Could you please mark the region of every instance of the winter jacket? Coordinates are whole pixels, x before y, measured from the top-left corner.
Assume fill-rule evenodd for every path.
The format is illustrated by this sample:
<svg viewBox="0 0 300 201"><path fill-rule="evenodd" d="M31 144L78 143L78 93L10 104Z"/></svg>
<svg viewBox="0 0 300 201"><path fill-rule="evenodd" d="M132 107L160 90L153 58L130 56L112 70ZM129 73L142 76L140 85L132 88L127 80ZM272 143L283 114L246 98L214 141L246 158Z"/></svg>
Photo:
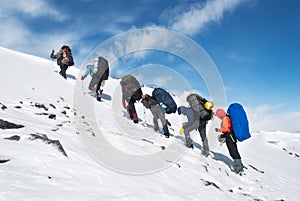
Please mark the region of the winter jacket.
<svg viewBox="0 0 300 201"><path fill-rule="evenodd" d="M56 59L57 59L57 64L59 65L63 64L67 66L69 65L69 56L72 56L72 53L62 49L59 49L61 50L57 53L56 54L52 53L50 56L51 58Z"/></svg>
<svg viewBox="0 0 300 201"><path fill-rule="evenodd" d="M231 130L232 126L230 117L226 115L226 117L225 115L222 119L221 126L220 130L219 128L218 131L223 133L227 133L231 132Z"/></svg>
<svg viewBox="0 0 300 201"><path fill-rule="evenodd" d="M88 65L87 65L85 73L83 76L83 77L87 77L89 73L93 78L94 72L94 65L90 65L92 64Z"/></svg>
<svg viewBox="0 0 300 201"><path fill-rule="evenodd" d="M198 124L199 122L200 117L199 116L192 108L188 107L188 108L184 106L181 106L180 108L181 114L185 115L186 117L187 115L188 122L182 127L185 129L193 125L194 124Z"/></svg>
<svg viewBox="0 0 300 201"><path fill-rule="evenodd" d="M153 106L158 104L158 102L152 97L148 95L147 94L146 98L143 99L142 102L145 107L149 109Z"/></svg>

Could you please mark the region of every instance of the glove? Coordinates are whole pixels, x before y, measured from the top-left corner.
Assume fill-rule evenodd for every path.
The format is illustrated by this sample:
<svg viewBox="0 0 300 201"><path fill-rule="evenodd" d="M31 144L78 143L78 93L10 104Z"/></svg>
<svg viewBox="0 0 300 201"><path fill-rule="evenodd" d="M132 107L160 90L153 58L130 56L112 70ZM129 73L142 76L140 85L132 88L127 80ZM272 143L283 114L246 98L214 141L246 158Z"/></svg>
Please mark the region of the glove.
<svg viewBox="0 0 300 201"><path fill-rule="evenodd" d="M53 55L55 51L53 50L55 49L52 49L52 53Z"/></svg>
<svg viewBox="0 0 300 201"><path fill-rule="evenodd" d="M182 136L184 133L184 128L181 127L179 131L179 132Z"/></svg>
<svg viewBox="0 0 300 201"><path fill-rule="evenodd" d="M178 114L181 115L181 107L179 107L178 110Z"/></svg>
<svg viewBox="0 0 300 201"><path fill-rule="evenodd" d="M226 139L222 134L217 136L218 140L221 144L224 143L225 143Z"/></svg>
<svg viewBox="0 0 300 201"><path fill-rule="evenodd" d="M122 107L125 109L127 109L125 101L122 101Z"/></svg>
<svg viewBox="0 0 300 201"><path fill-rule="evenodd" d="M81 80L84 80L85 78L85 76L81 76Z"/></svg>
<svg viewBox="0 0 300 201"><path fill-rule="evenodd" d="M219 132L219 129L217 128L215 128L215 132Z"/></svg>

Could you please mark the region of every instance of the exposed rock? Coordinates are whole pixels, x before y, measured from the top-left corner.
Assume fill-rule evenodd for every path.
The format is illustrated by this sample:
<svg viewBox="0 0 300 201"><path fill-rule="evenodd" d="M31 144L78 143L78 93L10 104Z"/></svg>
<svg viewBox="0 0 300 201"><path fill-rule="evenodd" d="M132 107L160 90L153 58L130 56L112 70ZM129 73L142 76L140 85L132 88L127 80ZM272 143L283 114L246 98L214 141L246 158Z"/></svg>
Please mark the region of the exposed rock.
<svg viewBox="0 0 300 201"><path fill-rule="evenodd" d="M3 105L5 104L0 103L1 107L2 111L3 110L7 109L7 106Z"/></svg>
<svg viewBox="0 0 300 201"><path fill-rule="evenodd" d="M25 126L13 123L0 119L0 128L3 129L15 129L22 128Z"/></svg>
<svg viewBox="0 0 300 201"><path fill-rule="evenodd" d="M54 119L56 119L56 115L54 114L50 114L48 117L48 118L56 120Z"/></svg>
<svg viewBox="0 0 300 201"><path fill-rule="evenodd" d="M220 187L213 182L204 180L205 179L200 179L206 183L203 185L208 186L212 186L220 190L222 190Z"/></svg>
<svg viewBox="0 0 300 201"><path fill-rule="evenodd" d="M54 105L50 103L49 105L53 108L56 109L55 105Z"/></svg>
<svg viewBox="0 0 300 201"><path fill-rule="evenodd" d="M36 102L34 106L38 108L42 108L47 111L48 111L48 108L43 104L37 103Z"/></svg>
<svg viewBox="0 0 300 201"><path fill-rule="evenodd" d="M5 163L11 160L9 159L0 159L0 163Z"/></svg>
<svg viewBox="0 0 300 201"><path fill-rule="evenodd" d="M68 157L63 147L59 141L60 140L53 140L48 138L46 134L42 134L36 133L38 134L29 134L32 136L28 139L33 140L41 140L47 144L50 144L56 147L61 153L67 157Z"/></svg>
<svg viewBox="0 0 300 201"><path fill-rule="evenodd" d="M19 141L20 140L20 136L17 135L13 135L13 136L6 138L3 139L12 140Z"/></svg>

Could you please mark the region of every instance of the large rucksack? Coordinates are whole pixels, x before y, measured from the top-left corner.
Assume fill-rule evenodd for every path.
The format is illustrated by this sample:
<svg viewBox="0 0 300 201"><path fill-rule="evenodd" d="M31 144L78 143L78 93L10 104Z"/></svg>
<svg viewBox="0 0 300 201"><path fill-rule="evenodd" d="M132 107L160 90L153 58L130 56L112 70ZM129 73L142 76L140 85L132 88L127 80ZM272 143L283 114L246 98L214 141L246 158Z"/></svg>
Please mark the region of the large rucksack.
<svg viewBox="0 0 300 201"><path fill-rule="evenodd" d="M249 130L249 128L247 116L245 111L241 105L237 103L234 103L230 105L227 111L227 113L229 116L231 120L233 132L238 141L242 142L242 141L247 139L251 137Z"/></svg>
<svg viewBox="0 0 300 201"><path fill-rule="evenodd" d="M204 105L207 101L207 100L199 95L194 93L187 96L187 99L186 99L190 106L200 117L200 119L208 121L209 120L212 118L213 114L212 110L207 110L204 106Z"/></svg>
<svg viewBox="0 0 300 201"><path fill-rule="evenodd" d="M142 97L142 93L141 89L140 84L137 79L133 76L129 74L124 76L123 76L120 82L122 89L123 94L127 97L131 98L132 96L134 99L135 100L140 100Z"/></svg>
<svg viewBox="0 0 300 201"><path fill-rule="evenodd" d="M152 97L154 97L157 102L161 104L162 103L167 107L165 108L164 108L167 114L174 113L177 111L177 105L170 94L168 92L161 88L155 88L152 93Z"/></svg>
<svg viewBox="0 0 300 201"><path fill-rule="evenodd" d="M108 80L109 74L109 65L107 59L104 59L106 58L100 56L99 58L98 56L98 65L97 72L94 74L102 79L100 80Z"/></svg>

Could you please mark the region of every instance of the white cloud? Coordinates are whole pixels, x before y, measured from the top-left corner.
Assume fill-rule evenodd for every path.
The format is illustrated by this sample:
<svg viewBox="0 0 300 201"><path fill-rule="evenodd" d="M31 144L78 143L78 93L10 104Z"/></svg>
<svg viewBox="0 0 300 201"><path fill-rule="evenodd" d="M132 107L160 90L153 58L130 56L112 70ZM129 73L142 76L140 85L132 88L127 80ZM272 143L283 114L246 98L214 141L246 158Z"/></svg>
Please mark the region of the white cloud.
<svg viewBox="0 0 300 201"><path fill-rule="evenodd" d="M207 1L205 5L201 4L202 3L191 4L186 7L182 13L183 8L180 6L175 7L172 11L168 12L172 15L175 14L175 16L169 16L171 23L170 28L181 33L189 35L193 35L202 31L202 30L208 23L213 22L217 22L221 21L225 13L231 11L237 7L244 0L216 0L212 1Z"/></svg>
<svg viewBox="0 0 300 201"><path fill-rule="evenodd" d="M254 108L246 108L246 110L249 120L251 128L251 130L256 131L271 131L278 130L282 131L293 132L300 131L300 126L299 121L300 115L300 111L291 112L283 113L276 113L277 110L283 107L283 105L264 105Z"/></svg>
<svg viewBox="0 0 300 201"><path fill-rule="evenodd" d="M12 15L25 14L32 17L47 16L52 17L56 20L60 21L64 20L68 17L67 16L61 13L60 13L58 9L53 7L49 2L50 1L42 0L25 0L27 1L19 0L11 0L8 2L1 1L0 4L0 10L2 14L1 13L2 16L9 15L7 16Z"/></svg>
<svg viewBox="0 0 300 201"><path fill-rule="evenodd" d="M161 77L156 77L153 81L153 83L156 83L158 85L165 86L167 82L171 81L173 78L172 76L163 76Z"/></svg>
<svg viewBox="0 0 300 201"><path fill-rule="evenodd" d="M18 0L12 0L8 2L0 1L0 17L1 23L0 30L1 36L0 41L0 45L9 48L19 51L39 56L48 56L51 50L48 49L48 47L59 48L61 45L77 39L73 33L60 33L62 32L53 33L53 31L48 34L43 34L35 31L31 29L31 27L26 24L25 18L31 17L32 18L36 18L41 16L45 16L55 20L61 21L67 18L67 15L62 14L47 1L45 0L30 0L26 1Z"/></svg>
<svg viewBox="0 0 300 201"><path fill-rule="evenodd" d="M3 19L0 27L1 39L0 44L6 46L20 46L24 45L25 40L30 36L30 31L18 20L12 17L10 18L6 18L4 21ZM1 16L0 18L1 20Z"/></svg>

